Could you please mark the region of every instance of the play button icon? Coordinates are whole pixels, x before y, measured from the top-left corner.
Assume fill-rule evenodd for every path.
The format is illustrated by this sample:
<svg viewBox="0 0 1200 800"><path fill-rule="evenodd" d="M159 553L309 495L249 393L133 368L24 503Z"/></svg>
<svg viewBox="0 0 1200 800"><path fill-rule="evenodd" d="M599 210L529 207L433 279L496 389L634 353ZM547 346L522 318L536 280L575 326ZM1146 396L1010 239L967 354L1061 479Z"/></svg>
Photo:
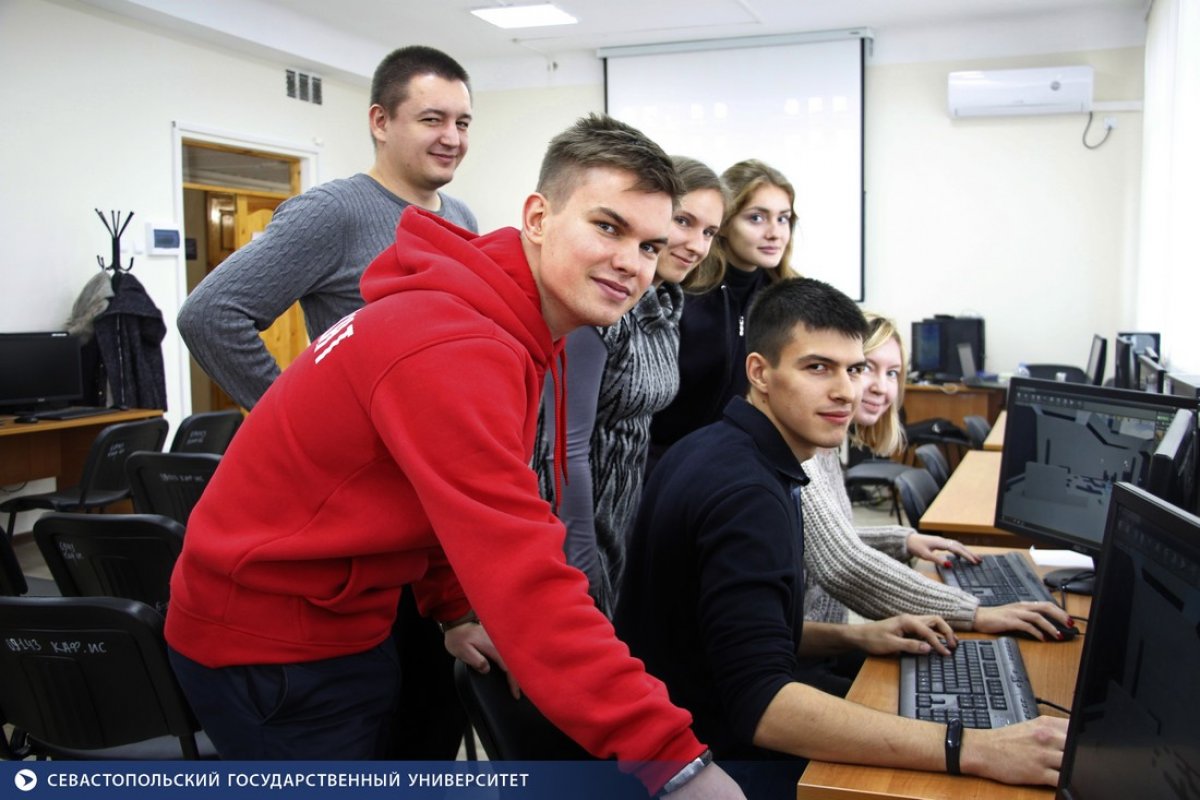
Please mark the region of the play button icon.
<svg viewBox="0 0 1200 800"><path fill-rule="evenodd" d="M22 769L14 774L14 782L17 789L23 792L28 792L35 788L38 782L37 775L32 771L28 769Z"/></svg>

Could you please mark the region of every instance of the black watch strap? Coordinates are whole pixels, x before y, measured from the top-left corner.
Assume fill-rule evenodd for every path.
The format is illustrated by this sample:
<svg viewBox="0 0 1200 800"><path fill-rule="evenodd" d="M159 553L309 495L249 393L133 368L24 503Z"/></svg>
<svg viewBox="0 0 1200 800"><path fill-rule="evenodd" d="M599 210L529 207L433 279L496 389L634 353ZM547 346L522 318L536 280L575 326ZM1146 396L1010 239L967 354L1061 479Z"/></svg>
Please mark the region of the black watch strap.
<svg viewBox="0 0 1200 800"><path fill-rule="evenodd" d="M963 724L961 719L956 717L949 720L946 731L945 744L946 770L949 775L961 775L960 758L963 735Z"/></svg>

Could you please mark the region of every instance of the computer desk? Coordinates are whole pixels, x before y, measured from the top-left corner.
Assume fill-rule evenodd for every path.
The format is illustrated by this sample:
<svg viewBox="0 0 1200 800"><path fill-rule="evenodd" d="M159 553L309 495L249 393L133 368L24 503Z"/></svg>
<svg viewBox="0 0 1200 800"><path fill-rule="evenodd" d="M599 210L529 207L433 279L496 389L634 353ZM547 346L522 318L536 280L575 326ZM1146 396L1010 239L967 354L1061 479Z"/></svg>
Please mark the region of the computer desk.
<svg viewBox="0 0 1200 800"><path fill-rule="evenodd" d="M995 527L994 522L1002 453L988 450L972 450L967 452L920 520L919 529L923 532L939 533L971 545L988 545L1010 547L1026 547L1030 544L1027 540Z"/></svg>
<svg viewBox="0 0 1200 800"><path fill-rule="evenodd" d="M998 416L983 444L984 451L1001 451L1003 447L1007 411L1001 411Z"/></svg>
<svg viewBox="0 0 1200 800"><path fill-rule="evenodd" d="M1046 787L1011 786L980 778L900 769L857 766L815 761L809 764L797 787L797 800L880 800L884 798L902 798L906 800L959 800L964 797L979 800L1048 800L1054 796L1054 789ZM1036 696L1067 708L1071 708L1084 637L1078 636L1070 642L1045 643L1020 639L1019 646ZM848 700L893 714L898 710L899 660L894 657L871 657L865 663L847 695ZM1068 595L1067 610L1073 615L1086 618L1090 608L1091 597ZM1009 548L977 547L972 549L980 554L1006 552ZM930 563L922 561L918 569L936 579L936 573ZM1065 716L1043 705L1042 714ZM963 633L964 638L988 638L981 634ZM1086 632L1086 623L1079 622L1080 628ZM968 729L964 737L968 739L972 733ZM1037 567L1041 574L1049 570Z"/></svg>
<svg viewBox="0 0 1200 800"><path fill-rule="evenodd" d="M13 416L0 416L0 485L7 485L45 478L56 478L58 489L78 484L89 451L99 431L107 425L162 416L162 410L130 409L113 411L101 415L61 421L46 420L33 423L16 423Z"/></svg>

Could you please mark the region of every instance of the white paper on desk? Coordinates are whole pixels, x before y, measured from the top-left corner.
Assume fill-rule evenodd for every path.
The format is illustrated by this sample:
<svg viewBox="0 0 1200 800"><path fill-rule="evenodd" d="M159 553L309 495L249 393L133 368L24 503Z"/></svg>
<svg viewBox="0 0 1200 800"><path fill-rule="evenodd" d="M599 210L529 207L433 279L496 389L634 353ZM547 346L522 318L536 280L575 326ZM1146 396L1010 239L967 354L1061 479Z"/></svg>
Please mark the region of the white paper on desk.
<svg viewBox="0 0 1200 800"><path fill-rule="evenodd" d="M1036 566L1056 568L1069 568L1094 569L1094 563L1092 558L1071 550L1059 549L1041 549L1031 546L1029 550L1031 558Z"/></svg>

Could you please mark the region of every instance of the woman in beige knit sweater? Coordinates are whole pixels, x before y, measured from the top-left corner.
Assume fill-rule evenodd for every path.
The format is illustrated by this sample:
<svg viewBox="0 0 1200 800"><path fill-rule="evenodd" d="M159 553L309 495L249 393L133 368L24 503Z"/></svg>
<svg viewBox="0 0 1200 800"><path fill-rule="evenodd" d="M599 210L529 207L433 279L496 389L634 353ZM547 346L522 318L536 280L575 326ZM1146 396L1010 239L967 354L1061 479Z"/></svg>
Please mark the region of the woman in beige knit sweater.
<svg viewBox="0 0 1200 800"><path fill-rule="evenodd" d="M805 601L805 619L844 623L849 609L866 618L879 619L903 613L941 615L954 629L996 633L1009 631L1024 632L1040 639L1059 636L1047 615L1071 625L1068 613L1051 603L1020 603L984 608L973 595L922 576L905 563L912 556L938 561L938 551L949 551L972 560L976 557L958 541L925 535L902 526L855 527L837 452L827 449L803 465L810 482L801 492L804 524L805 565L809 578ZM892 321L870 314L870 334L864 345L868 364L863 376L863 398L856 416L856 442L887 458L903 446L903 430L899 417L906 366L901 339Z"/></svg>

